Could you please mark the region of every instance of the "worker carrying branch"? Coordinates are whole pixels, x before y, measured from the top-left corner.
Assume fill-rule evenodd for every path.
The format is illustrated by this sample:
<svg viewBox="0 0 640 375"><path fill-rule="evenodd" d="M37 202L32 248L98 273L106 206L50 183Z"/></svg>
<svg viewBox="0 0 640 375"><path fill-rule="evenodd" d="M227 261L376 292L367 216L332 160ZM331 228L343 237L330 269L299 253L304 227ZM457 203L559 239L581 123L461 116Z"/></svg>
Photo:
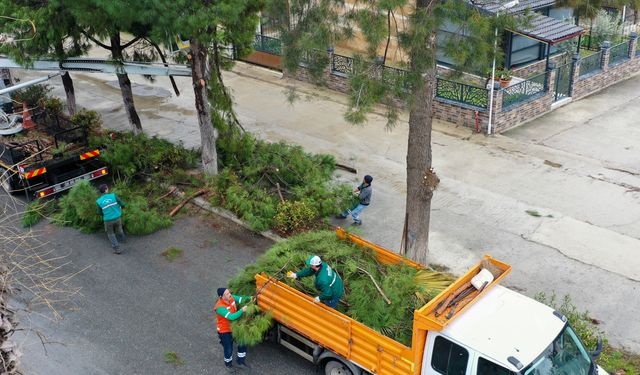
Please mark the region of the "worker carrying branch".
<svg viewBox="0 0 640 375"><path fill-rule="evenodd" d="M322 302L329 307L336 308L337 305L344 292L343 282L338 273L327 264L322 262L321 258L317 255L313 255L306 261L307 267L295 273L291 271L287 272L287 277L294 279L304 278L315 274L315 287L321 292L320 296L315 297L315 302Z"/></svg>
<svg viewBox="0 0 640 375"><path fill-rule="evenodd" d="M217 320L217 330L220 342L223 347L225 365L227 370L233 373L233 366L232 362L233 356L233 339L231 326L231 322L241 317L248 307L244 306L239 310L236 303L247 303L251 301L251 297L245 296L234 295L226 288L217 288L217 294L219 298L214 308ZM249 370L250 368L245 362L247 347L244 345L238 345L237 352L237 364L239 368Z"/></svg>

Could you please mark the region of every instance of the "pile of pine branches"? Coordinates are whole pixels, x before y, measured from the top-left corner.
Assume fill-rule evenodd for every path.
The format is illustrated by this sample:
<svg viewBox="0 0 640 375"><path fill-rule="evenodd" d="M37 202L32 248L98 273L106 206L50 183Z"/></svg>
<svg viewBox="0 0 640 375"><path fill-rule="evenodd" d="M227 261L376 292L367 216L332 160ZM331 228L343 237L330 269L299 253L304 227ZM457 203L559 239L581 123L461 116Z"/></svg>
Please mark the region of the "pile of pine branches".
<svg viewBox="0 0 640 375"><path fill-rule="evenodd" d="M254 263L248 266L230 281L230 289L235 293L253 296L256 292L254 274L263 272L268 275L277 277L283 282L312 296L319 295L314 286L314 278L310 277L299 280L293 280L279 277L289 270L297 271L304 266L306 260L312 255L318 255L328 264L341 275L345 286L345 293L338 306L337 310L397 341L409 346L411 342L413 314L414 310L422 306L453 281L452 276L427 269L419 270L407 265L391 265L379 263L372 250L359 247L349 242L340 240L333 231L318 231L305 233L276 244ZM234 329L234 335L239 342L259 343L265 332L249 332L241 326L242 318Z"/></svg>

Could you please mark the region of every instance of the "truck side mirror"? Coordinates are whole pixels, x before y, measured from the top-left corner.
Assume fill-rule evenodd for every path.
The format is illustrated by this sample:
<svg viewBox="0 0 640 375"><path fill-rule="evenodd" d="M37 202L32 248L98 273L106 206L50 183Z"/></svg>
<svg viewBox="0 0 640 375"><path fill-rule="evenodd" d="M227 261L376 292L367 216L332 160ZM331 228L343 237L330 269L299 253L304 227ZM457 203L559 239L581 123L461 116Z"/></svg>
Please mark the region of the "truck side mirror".
<svg viewBox="0 0 640 375"><path fill-rule="evenodd" d="M598 337L597 342L597 344L595 350L594 350L589 353L593 360L595 361L600 355L603 349L603 342L601 337Z"/></svg>

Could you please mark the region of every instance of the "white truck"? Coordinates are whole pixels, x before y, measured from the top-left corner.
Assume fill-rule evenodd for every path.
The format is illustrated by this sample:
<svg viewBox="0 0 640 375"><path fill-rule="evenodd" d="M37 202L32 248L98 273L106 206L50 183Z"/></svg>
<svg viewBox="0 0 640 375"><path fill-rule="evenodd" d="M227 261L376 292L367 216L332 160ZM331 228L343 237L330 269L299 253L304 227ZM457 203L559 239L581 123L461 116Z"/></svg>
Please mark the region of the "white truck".
<svg viewBox="0 0 640 375"><path fill-rule="evenodd" d="M261 308L272 312L277 323L275 340L323 369L326 375L361 375L368 374L393 375L602 375L607 373L594 362L602 349L601 341L593 353L588 350L562 314L543 304L497 284L510 272L511 267L487 256L427 304L414 312L412 344L409 348L335 310L316 302L309 296L264 274L256 274L256 286L259 291L258 303ZM372 250L382 263L404 263L418 268L422 266L339 228L336 234L341 238ZM468 288L471 281L487 267L499 271L479 288Z"/></svg>

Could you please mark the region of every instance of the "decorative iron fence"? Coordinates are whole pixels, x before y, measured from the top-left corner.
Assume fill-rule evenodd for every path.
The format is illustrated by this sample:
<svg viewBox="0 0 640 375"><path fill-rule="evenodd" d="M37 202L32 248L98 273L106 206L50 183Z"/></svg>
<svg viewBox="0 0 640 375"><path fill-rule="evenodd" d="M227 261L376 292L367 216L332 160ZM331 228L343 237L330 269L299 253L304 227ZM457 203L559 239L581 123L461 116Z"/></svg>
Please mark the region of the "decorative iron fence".
<svg viewBox="0 0 640 375"><path fill-rule="evenodd" d="M256 34L254 40L253 44L253 48L257 51L269 53L275 55L281 55L281 40L276 38L263 35Z"/></svg>
<svg viewBox="0 0 640 375"><path fill-rule="evenodd" d="M351 74L353 71L353 58L333 53L332 57L331 66L331 72L338 75L343 75L345 76Z"/></svg>
<svg viewBox="0 0 640 375"><path fill-rule="evenodd" d="M405 70L387 66L384 66L382 72L382 78L384 82L390 85L398 85L405 90L409 88L409 83L407 79L407 71Z"/></svg>
<svg viewBox="0 0 640 375"><path fill-rule="evenodd" d="M544 93L548 90L547 79L547 73L543 73L526 80L503 89L503 97L502 108L504 109L516 106L521 103Z"/></svg>
<svg viewBox="0 0 640 375"><path fill-rule="evenodd" d="M583 76L596 71L600 70L602 67L602 51L593 54L589 56L582 58L579 62L579 76Z"/></svg>
<svg viewBox="0 0 640 375"><path fill-rule="evenodd" d="M477 87L441 78L437 78L436 91L436 97L461 103L484 109L487 108L488 98L488 89Z"/></svg>
<svg viewBox="0 0 640 375"><path fill-rule="evenodd" d="M620 62L629 58L629 42L627 41L622 43L615 45L610 48L610 53L609 64L612 65Z"/></svg>

